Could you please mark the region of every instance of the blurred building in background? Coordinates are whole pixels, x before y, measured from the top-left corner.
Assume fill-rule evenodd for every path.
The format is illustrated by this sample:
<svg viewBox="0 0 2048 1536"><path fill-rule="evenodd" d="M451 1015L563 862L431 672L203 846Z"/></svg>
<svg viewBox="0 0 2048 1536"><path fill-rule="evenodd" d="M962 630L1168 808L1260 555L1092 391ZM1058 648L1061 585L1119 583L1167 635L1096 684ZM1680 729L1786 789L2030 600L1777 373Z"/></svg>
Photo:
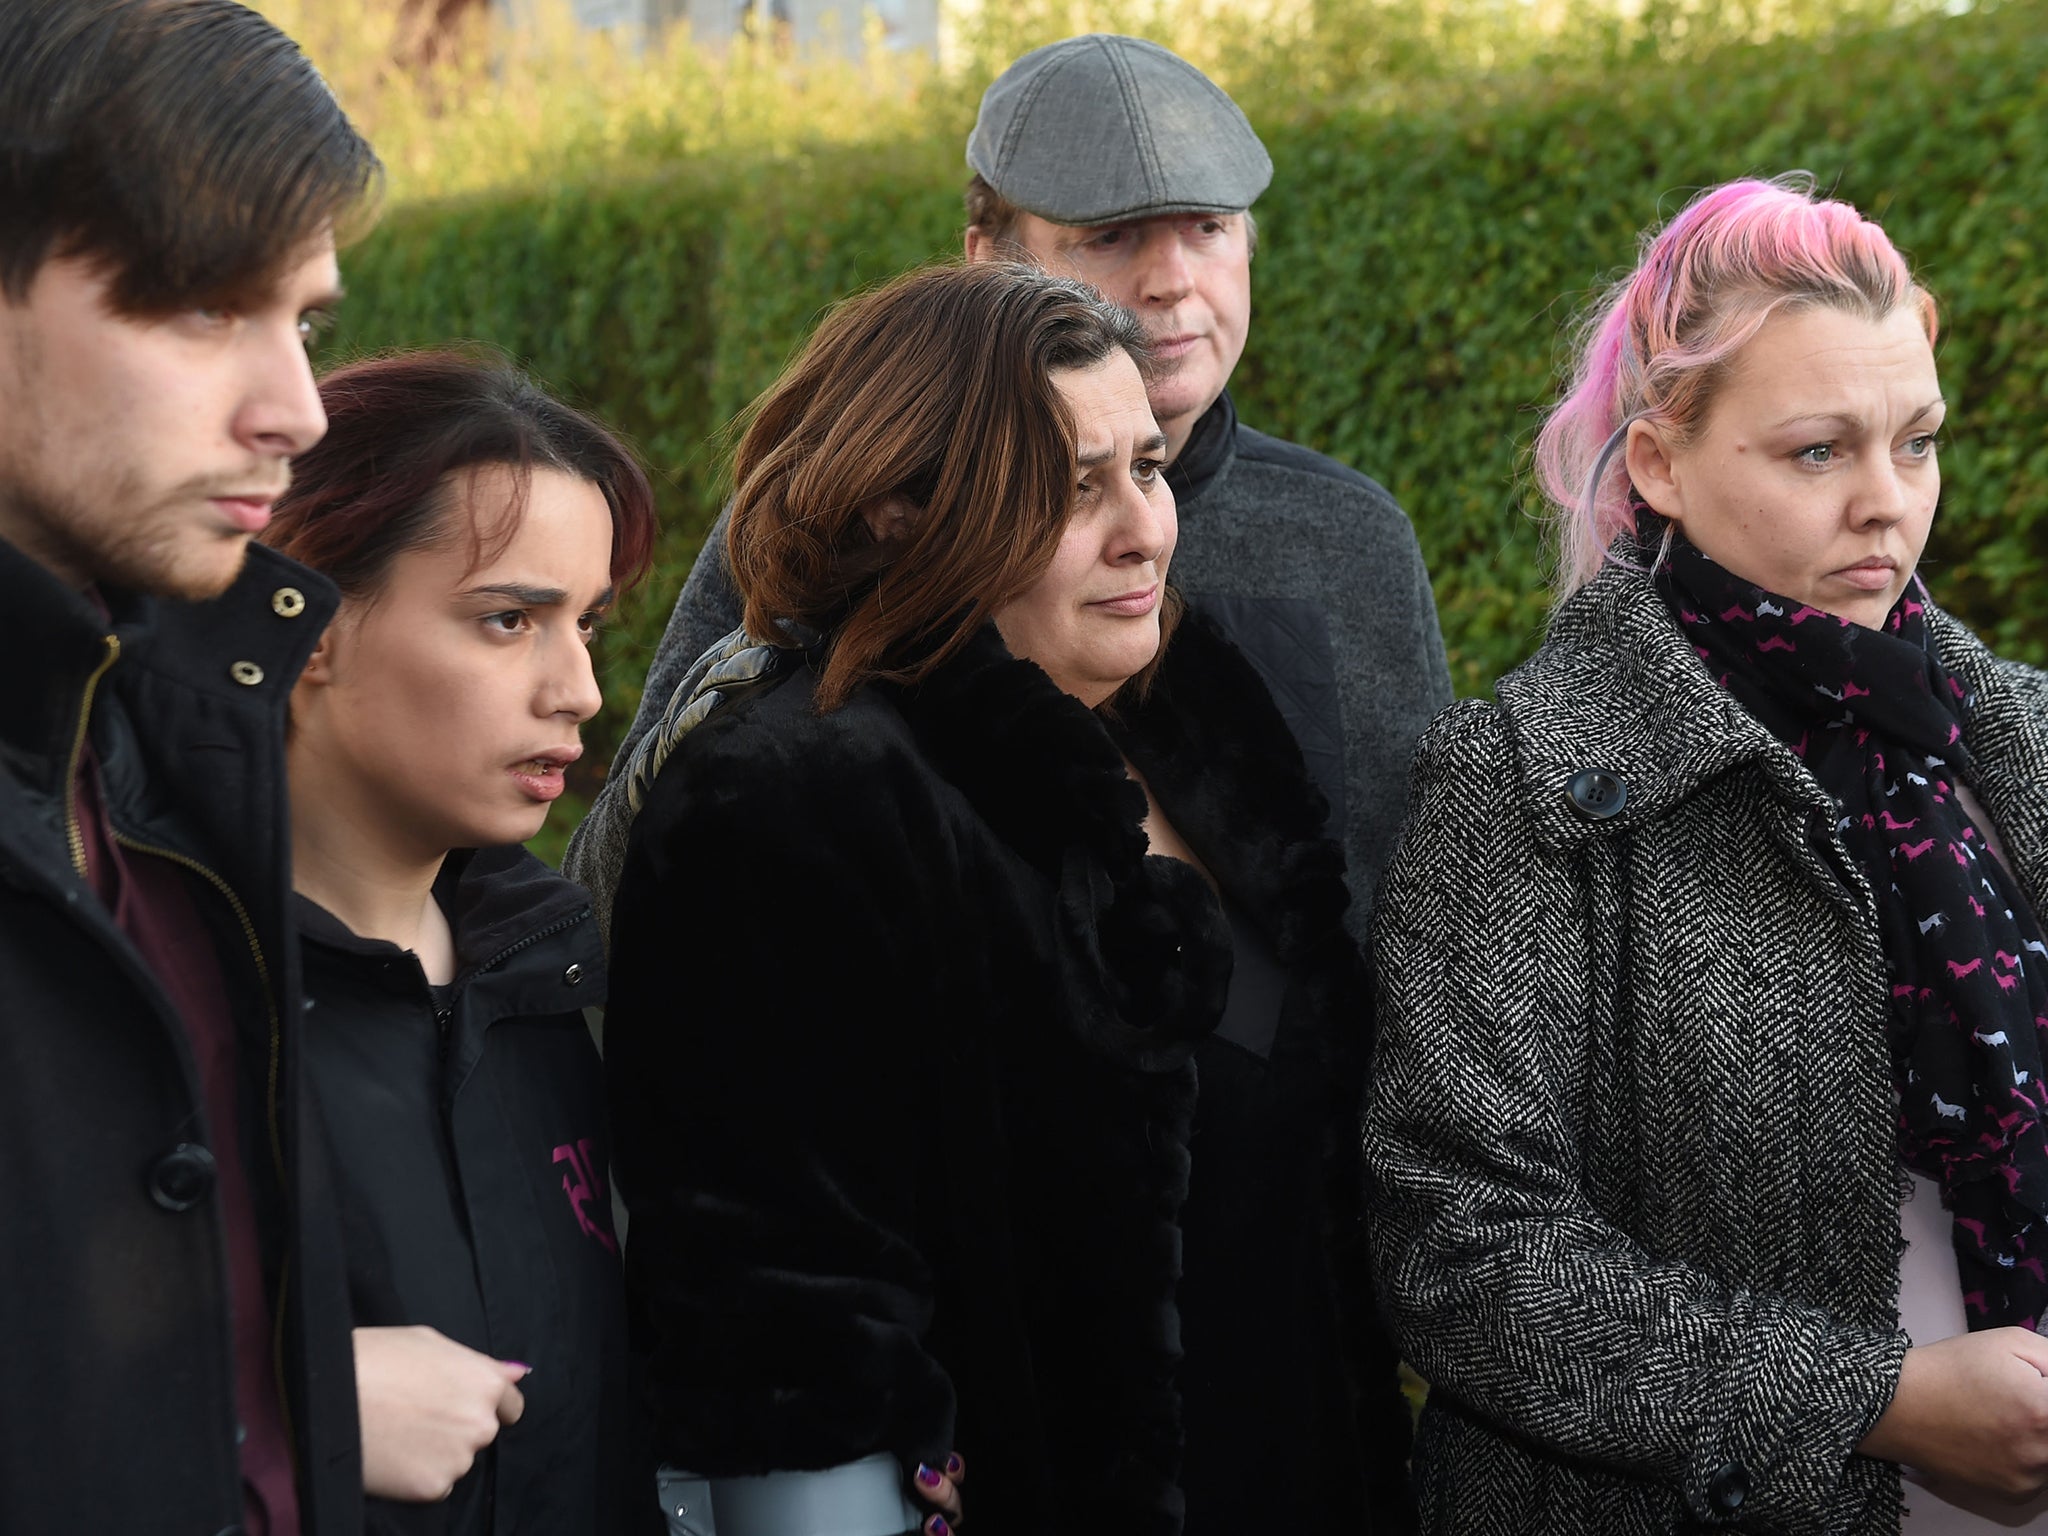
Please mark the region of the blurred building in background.
<svg viewBox="0 0 2048 1536"><path fill-rule="evenodd" d="M859 57L873 28L878 32L881 45L894 50L918 50L937 55L940 0L570 0L571 9L583 26L655 33L679 24L687 26L692 37L709 46L722 47L739 37L765 36L800 54L828 52ZM530 8L533 0L488 0L515 22ZM486 0L438 0L442 11L451 12Z"/></svg>

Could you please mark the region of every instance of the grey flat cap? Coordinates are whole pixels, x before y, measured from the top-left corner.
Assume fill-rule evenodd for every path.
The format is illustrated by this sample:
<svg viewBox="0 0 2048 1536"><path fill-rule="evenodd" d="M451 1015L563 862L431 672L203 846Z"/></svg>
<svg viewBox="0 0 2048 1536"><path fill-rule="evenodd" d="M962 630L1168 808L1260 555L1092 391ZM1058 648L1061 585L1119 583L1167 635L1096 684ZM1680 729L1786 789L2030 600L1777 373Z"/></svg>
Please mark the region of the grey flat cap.
<svg viewBox="0 0 2048 1536"><path fill-rule="evenodd" d="M1237 104L1201 72L1158 44L1124 36L1090 33L1042 47L1015 61L986 91L968 147L967 161L1005 200L1057 224L1088 225L1168 213L1242 211L1270 184L1273 163Z"/></svg>

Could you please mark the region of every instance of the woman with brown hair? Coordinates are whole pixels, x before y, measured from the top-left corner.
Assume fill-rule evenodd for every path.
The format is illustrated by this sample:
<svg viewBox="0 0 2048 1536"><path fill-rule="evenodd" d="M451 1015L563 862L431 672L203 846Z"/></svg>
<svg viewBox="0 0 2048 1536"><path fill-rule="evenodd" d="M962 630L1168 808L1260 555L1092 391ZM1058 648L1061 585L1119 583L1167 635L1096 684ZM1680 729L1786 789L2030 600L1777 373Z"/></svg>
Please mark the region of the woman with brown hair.
<svg viewBox="0 0 2048 1536"><path fill-rule="evenodd" d="M1181 1457L1237 1458L1244 1482L1291 1498L1343 1468L1363 1525L1363 1478L1331 1291L1327 1135L1347 1118L1347 1054L1330 1036L1364 1018L1337 848L1281 717L1252 668L1166 585L1176 532L1138 322L1084 287L1022 267L982 265L921 271L842 307L758 408L737 453L729 551L753 637L778 641L776 666L728 654L714 678L759 673L752 685L683 698L626 776L637 812L614 905L608 1068L629 1226L628 1286L645 1331L662 1456L685 1473L669 1484L672 1529L729 1535L946 1533L970 1464L976 1532L1179 1532ZM1229 1386L1244 1354L1283 1361L1284 1387ZM1204 1374L1229 1428L1200 1440L1193 1386ZM1264 1423L1288 1442L1289 1468L1263 1452ZM834 1511L831 1527L798 1523L806 1507ZM1195 1153L1195 1052L1205 1093Z"/></svg>

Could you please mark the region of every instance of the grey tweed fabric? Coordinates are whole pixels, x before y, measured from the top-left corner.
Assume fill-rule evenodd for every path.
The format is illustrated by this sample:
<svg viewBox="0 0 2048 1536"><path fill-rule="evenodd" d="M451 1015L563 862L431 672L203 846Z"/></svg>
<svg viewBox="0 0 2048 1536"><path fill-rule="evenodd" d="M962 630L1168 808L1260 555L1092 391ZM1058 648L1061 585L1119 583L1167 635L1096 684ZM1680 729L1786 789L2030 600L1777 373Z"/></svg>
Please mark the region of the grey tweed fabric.
<svg viewBox="0 0 2048 1536"><path fill-rule="evenodd" d="M1404 806L1408 764L1423 727L1452 697L1431 588L1412 526L1392 497L1374 481L1322 455L1241 426L1227 392L1198 423L1169 476L1179 505L1180 535L1171 575L1193 605L1206 611L1261 674L1333 808L1333 827L1345 849L1353 905L1346 924L1361 934L1380 872L1390 855ZM688 578L649 669L641 705L606 786L573 838L565 868L608 912L632 815L620 785L641 737L662 718L699 658L740 624L740 605L725 558L726 519L721 515Z"/></svg>
<svg viewBox="0 0 2048 1536"><path fill-rule="evenodd" d="M1424 1530L1441 1533L1658 1533L1719 1527L1786 1533L1896 1533L1901 1525L1897 1468L1853 1453L1894 1392L1906 1342L1897 1325L1899 1169L1886 1024L1889 988L1870 887L1836 841L1832 801L1794 756L1716 686L1641 571L1614 566L1562 608L1541 651L1499 683L1498 702L1457 705L1430 728L1416 760L1409 822L1375 915L1379 1039L1364 1134L1382 1300L1398 1344L1433 1386L1415 1454ZM1950 616L1929 609L1939 656L1981 699L1965 737L1982 770L1978 790L2037 909L2048 895L2048 676L1994 656ZM1620 813L1598 820L1576 809L1566 785L1585 767L1603 768L1628 786Z"/></svg>

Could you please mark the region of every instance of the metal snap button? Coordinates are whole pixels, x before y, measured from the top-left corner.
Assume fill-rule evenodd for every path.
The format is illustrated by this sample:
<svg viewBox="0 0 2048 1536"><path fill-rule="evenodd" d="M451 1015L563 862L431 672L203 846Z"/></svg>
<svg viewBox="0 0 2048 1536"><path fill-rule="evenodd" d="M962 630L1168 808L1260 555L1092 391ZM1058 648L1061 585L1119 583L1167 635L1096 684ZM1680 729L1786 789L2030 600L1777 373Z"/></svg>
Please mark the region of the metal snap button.
<svg viewBox="0 0 2048 1536"><path fill-rule="evenodd" d="M578 964L571 963L563 972L562 979L565 984L571 986L578 985L583 978L583 968Z"/></svg>
<svg viewBox="0 0 2048 1536"><path fill-rule="evenodd" d="M271 599L271 606L278 616L288 619L296 618L304 612L306 607L306 600L302 592L294 587L287 586L276 589Z"/></svg>
<svg viewBox="0 0 2048 1536"><path fill-rule="evenodd" d="M245 660L233 662L229 669L230 676L239 684L246 686L260 685L264 680L265 675L263 670L258 664Z"/></svg>
<svg viewBox="0 0 2048 1536"><path fill-rule="evenodd" d="M1575 810L1588 820L1603 821L1621 813L1628 800L1628 786L1621 778L1605 769L1590 766L1575 773L1564 787L1567 797Z"/></svg>

